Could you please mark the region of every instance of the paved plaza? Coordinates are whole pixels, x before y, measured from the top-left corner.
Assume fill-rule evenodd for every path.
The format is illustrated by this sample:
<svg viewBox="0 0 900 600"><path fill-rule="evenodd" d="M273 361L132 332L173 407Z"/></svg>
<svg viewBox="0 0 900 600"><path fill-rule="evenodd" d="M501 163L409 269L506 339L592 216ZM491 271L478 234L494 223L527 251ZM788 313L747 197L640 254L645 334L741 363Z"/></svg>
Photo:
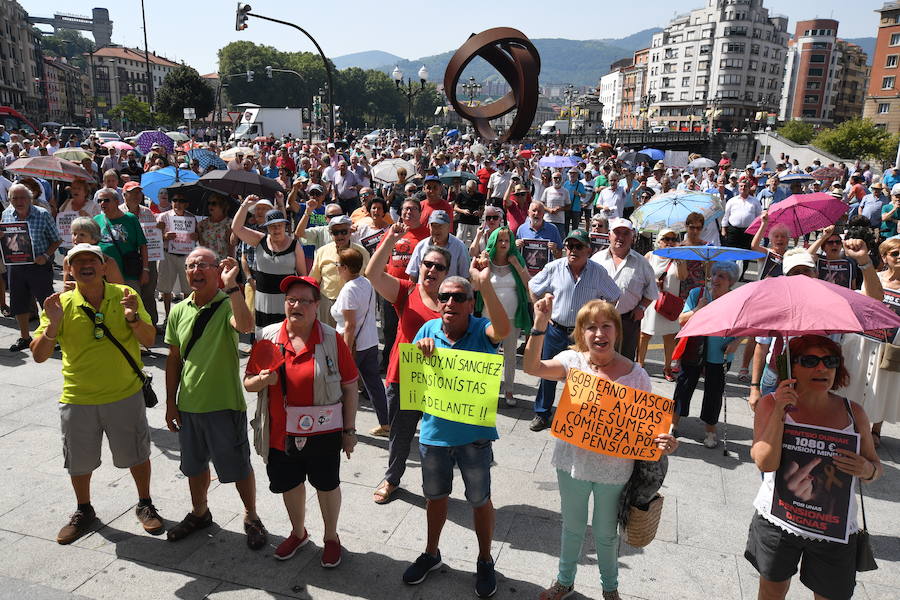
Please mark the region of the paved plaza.
<svg viewBox="0 0 900 600"><path fill-rule="evenodd" d="M59 546L54 538L74 508L74 498L62 461L57 402L62 383L60 355L39 366L26 354L0 353L0 454L3 458L0 515L0 598L225 599L291 598L450 599L474 597L476 539L458 475L440 548L446 565L419 586L404 586L400 575L425 547L425 514L418 455L414 451L401 491L389 505L377 506L371 501L372 488L379 483L387 461L387 440L363 435L351 460L342 459L343 503L338 532L345 550L343 563L335 570L321 569L322 524L315 495L309 493L307 526L313 541L287 562L276 561L271 554L291 528L280 498L268 492L264 464L254 454L260 515L270 533L270 544L257 553L245 547L240 500L233 485L213 483L209 499L215 525L177 544L144 533L134 515L136 496L129 472L114 468L105 448L103 465L93 476L93 502L100 520L96 530L70 546ZM620 550L620 589L624 599L756 599L756 573L742 556L760 475L748 457L753 423L741 387L732 373L727 390L729 457L701 445L702 426L695 417L683 421L681 446L673 457L662 492L667 497L656 541L638 550L622 543ZM559 496L550 460L553 441L548 431L537 434L528 430L535 379L518 372L519 407L500 409L492 489L497 518L493 549L499 581L498 598L535 598L555 577L560 541ZM867 517L880 570L860 575L855 599L884 600L900 598L900 426L885 424L881 454L886 476L867 488ZM188 485L178 468L179 450L176 436L164 428L164 353L160 346L148 361L162 404L148 411L152 434L153 500L170 527L190 509ZM576 581L577 598L601 598L590 533ZM661 378L660 351L654 351L648 368L654 377L654 391L671 396L675 386ZM370 405L363 400L357 427L363 433L377 423ZM0 325L0 347L7 347L17 337L11 320ZM809 598L813 595L796 580L788 598ZM700 410L699 389L693 411ZM256 396L248 395L252 412Z"/></svg>

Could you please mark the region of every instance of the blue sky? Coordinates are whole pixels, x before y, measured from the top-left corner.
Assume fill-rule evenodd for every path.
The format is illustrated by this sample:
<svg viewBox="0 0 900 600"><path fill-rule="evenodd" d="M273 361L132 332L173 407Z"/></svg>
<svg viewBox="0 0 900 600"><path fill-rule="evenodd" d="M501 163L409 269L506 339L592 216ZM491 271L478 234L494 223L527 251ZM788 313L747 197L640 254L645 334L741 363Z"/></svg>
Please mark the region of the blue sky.
<svg viewBox="0 0 900 600"><path fill-rule="evenodd" d="M411 59L446 51L460 46L471 33L498 26L512 26L533 38L556 37L574 39L619 38L649 27L662 27L672 16L701 6L705 0L645 0L641 2L606 2L593 4L562 4L539 0L496 0L478 5L453 2L400 2L396 0L342 0L338 2L251 0L254 12L297 23L315 37L328 57L369 50L381 50ZM247 40L268 44L285 51L314 51L312 44L293 29L251 18L249 30L239 33L234 30L236 1L222 0L176 2L172 0L145 0L150 49L178 61L183 60L203 73L216 71L216 50L234 40ZM873 11L881 2L848 2L804 0L766 0L770 12L788 15L790 32L796 21L819 17L840 20L839 36L850 38L876 36L877 16ZM113 42L134 46L143 45L140 0L117 0L106 5L113 21ZM30 15L49 16L56 12L90 15L92 6L104 6L103 0L18 0ZM459 10L463 6L481 6L471 13ZM557 9L566 6L564 15Z"/></svg>

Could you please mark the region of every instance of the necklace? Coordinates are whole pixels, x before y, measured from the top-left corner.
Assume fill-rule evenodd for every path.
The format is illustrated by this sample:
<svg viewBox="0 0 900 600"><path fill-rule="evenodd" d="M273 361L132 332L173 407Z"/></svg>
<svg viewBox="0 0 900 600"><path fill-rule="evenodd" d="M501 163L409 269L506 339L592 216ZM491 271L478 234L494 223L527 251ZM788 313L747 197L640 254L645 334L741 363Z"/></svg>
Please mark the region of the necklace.
<svg viewBox="0 0 900 600"><path fill-rule="evenodd" d="M588 359L589 364L592 369L600 371L603 370L610 365L615 361L615 356L605 363L601 364L595 362L589 358Z"/></svg>

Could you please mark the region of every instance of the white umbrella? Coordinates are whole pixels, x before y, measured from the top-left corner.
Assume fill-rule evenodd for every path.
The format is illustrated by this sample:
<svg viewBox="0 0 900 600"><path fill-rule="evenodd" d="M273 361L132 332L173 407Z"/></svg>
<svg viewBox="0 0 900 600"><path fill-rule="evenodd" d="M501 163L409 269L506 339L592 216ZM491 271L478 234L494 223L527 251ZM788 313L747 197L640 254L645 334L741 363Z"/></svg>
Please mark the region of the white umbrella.
<svg viewBox="0 0 900 600"><path fill-rule="evenodd" d="M170 131L165 134L174 141L177 142L186 142L190 140L189 136L181 132L177 131Z"/></svg>
<svg viewBox="0 0 900 600"><path fill-rule="evenodd" d="M252 148L248 147L239 147L241 146L228 149L224 151L219 154L220 158L226 161L230 161L236 158L236 155L240 153L244 156L257 156L257 154Z"/></svg>
<svg viewBox="0 0 900 600"><path fill-rule="evenodd" d="M693 160L688 165L690 169L702 169L713 168L717 166L717 163L709 158L702 157Z"/></svg>
<svg viewBox="0 0 900 600"><path fill-rule="evenodd" d="M485 148L482 144L478 143L471 145L470 150L474 156L474 154L479 154L484 155L485 153Z"/></svg>
<svg viewBox="0 0 900 600"><path fill-rule="evenodd" d="M385 183L396 183L399 179L397 172L397 168L404 168L407 173L407 177L410 178L416 173L416 168L414 164L408 161L397 158L391 158L380 162L372 167L372 178Z"/></svg>

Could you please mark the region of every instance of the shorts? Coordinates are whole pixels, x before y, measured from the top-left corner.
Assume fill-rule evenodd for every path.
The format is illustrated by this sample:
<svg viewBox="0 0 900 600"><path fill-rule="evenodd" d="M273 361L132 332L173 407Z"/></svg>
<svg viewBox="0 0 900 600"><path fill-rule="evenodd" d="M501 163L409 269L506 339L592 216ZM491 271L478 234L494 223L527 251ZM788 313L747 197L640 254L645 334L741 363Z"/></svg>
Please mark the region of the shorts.
<svg viewBox="0 0 900 600"><path fill-rule="evenodd" d="M134 394L116 402L97 405L87 405L60 403L59 407L63 447L64 465L70 476L88 475L101 465L101 446L103 434L107 437L114 464L117 468L131 468L148 460L150 456L150 434L143 397L144 393L140 390Z"/></svg>
<svg viewBox="0 0 900 600"><path fill-rule="evenodd" d="M420 451L423 482L423 495L430 500L441 499L451 495L454 463L459 467L465 486L465 496L469 503L476 508L486 504L490 499L490 468L493 458L491 440L477 440L468 444L457 446L434 446L420 443Z"/></svg>
<svg viewBox="0 0 900 600"><path fill-rule="evenodd" d="M10 309L14 315L30 313L33 309L35 300L41 306L46 298L53 294L53 269L51 264L40 265L32 264L8 266L8 277L10 300Z"/></svg>
<svg viewBox="0 0 900 600"><path fill-rule="evenodd" d="M790 579L797 571L797 565L800 564L800 581L812 591L831 600L844 600L852 597L856 581L856 552L857 534L850 535L847 544L829 541L807 539L785 531L756 513L750 525L747 545L744 555L764 579L776 582L782 582Z"/></svg>
<svg viewBox="0 0 900 600"><path fill-rule="evenodd" d="M180 470L186 477L200 476L208 470L211 460L214 466L220 483L230 483L246 479L252 472L250 461L250 446L247 431L247 416L245 411L223 410L205 413L180 412L181 424L179 435L181 454Z"/></svg>
<svg viewBox="0 0 900 600"><path fill-rule="evenodd" d="M185 269L185 264L186 256L165 253L164 260L160 262L158 272L157 289L160 293L171 294L174 289L176 281L179 281L180 291L185 295L189 294L191 290L188 281Z"/></svg>
<svg viewBox="0 0 900 600"><path fill-rule="evenodd" d="M340 483L340 455L342 448L342 432L338 432L306 437L306 443L300 451L291 455L274 448L270 448L267 463L267 472L270 482L269 488L271 492L278 494L287 492L304 483L308 477L311 485L318 491L326 492L336 489ZM286 439L286 444L293 443L293 438L289 435Z"/></svg>

